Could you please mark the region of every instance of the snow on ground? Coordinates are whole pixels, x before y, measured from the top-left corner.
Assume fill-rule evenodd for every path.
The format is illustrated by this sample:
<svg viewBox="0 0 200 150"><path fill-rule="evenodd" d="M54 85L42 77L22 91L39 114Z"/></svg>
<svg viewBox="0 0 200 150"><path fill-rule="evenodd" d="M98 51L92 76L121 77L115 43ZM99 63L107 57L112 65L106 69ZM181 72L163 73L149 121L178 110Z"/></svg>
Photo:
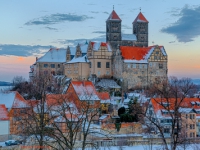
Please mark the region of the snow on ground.
<svg viewBox="0 0 200 150"><path fill-rule="evenodd" d="M163 146L161 145L138 145L134 146L118 146L102 147L98 149L100 150L164 150ZM188 150L199 150L200 148L200 144L192 144L190 145L186 145L185 149ZM184 148L179 146L177 149L178 150L184 150ZM94 148L92 149L93 148L88 148L85 150L94 150Z"/></svg>
<svg viewBox="0 0 200 150"><path fill-rule="evenodd" d="M6 146L5 143L6 142L0 142L0 148L1 146L4 147Z"/></svg>

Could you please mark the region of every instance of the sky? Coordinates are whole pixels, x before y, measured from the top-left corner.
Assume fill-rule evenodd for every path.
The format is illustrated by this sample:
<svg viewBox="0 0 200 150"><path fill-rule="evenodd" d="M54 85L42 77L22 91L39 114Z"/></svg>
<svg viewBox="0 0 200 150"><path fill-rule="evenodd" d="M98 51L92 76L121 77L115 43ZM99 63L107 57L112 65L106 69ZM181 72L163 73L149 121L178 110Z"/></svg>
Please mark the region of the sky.
<svg viewBox="0 0 200 150"><path fill-rule="evenodd" d="M194 0L190 1L186 0L126 0L100 0L96 1L92 0L58 0L60 1L52 0L36 0L32 1L24 0L17 1L11 0L1 0L0 5L0 81L6 81L11 82L15 76L22 76L28 80L28 73L32 64L35 63L35 58L43 55L48 51L50 47L65 48L68 46L74 46L87 40L100 41L105 41L106 20L109 16L113 9L113 4L116 12L122 20L122 33L131 34L132 32L132 23L140 11L140 10L149 22L149 44L163 45L168 55L168 75L171 76L195 78L200 78L200 52L199 48L200 38L200 5L199 0Z"/></svg>

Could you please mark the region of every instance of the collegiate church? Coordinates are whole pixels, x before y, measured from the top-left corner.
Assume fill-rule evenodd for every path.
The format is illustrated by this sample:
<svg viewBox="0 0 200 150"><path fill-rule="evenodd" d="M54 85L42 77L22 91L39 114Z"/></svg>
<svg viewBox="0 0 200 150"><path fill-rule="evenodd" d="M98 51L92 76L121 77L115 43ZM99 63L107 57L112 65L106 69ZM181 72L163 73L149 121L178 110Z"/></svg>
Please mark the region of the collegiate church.
<svg viewBox="0 0 200 150"><path fill-rule="evenodd" d="M106 42L97 42L91 41L83 44L79 44L75 47L69 47L69 46L65 49L59 49L51 48L45 55L38 59L36 61L31 67L31 71L29 73L30 78L36 75L42 73L46 74L50 73L54 75L64 75L73 80L88 80L90 76L95 76L99 78L113 78L122 81L123 85L129 88L136 86L146 86L155 81L159 78L167 78L168 67L167 66L168 59L167 58L167 54L163 46L154 45L152 46L148 46L148 21L140 11L132 24L133 29L131 34L123 34L121 30L122 21L115 11L113 10L106 21Z"/></svg>

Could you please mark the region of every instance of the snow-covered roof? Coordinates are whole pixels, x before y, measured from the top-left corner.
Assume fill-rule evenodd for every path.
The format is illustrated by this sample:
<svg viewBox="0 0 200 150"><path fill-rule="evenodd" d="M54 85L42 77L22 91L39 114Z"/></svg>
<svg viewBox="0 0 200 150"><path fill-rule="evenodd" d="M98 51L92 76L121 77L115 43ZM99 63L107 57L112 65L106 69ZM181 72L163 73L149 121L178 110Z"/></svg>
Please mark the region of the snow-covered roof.
<svg viewBox="0 0 200 150"><path fill-rule="evenodd" d="M94 51L98 51L100 47L100 46L108 48L107 49L107 51L112 52L111 45L110 47L109 43L103 42L91 42L92 48Z"/></svg>
<svg viewBox="0 0 200 150"><path fill-rule="evenodd" d="M98 119L101 120L102 120L108 117L108 115L103 115Z"/></svg>
<svg viewBox="0 0 200 150"><path fill-rule="evenodd" d="M95 88L92 82L90 81L72 81L71 83L74 88L74 89L80 100L100 100L98 96Z"/></svg>
<svg viewBox="0 0 200 150"><path fill-rule="evenodd" d="M133 22L133 23L136 22L144 22L148 23L147 19L146 19L142 13L140 12Z"/></svg>
<svg viewBox="0 0 200 150"><path fill-rule="evenodd" d="M135 34L122 34L122 40L136 41L137 39Z"/></svg>
<svg viewBox="0 0 200 150"><path fill-rule="evenodd" d="M66 62L66 59L67 49L63 48L51 48L46 54L38 59L37 62L47 62L62 63ZM84 54L84 56L87 52L88 44L86 43L82 44L79 44L82 54ZM74 56L76 52L76 47L69 47L70 49L71 56Z"/></svg>
<svg viewBox="0 0 200 150"><path fill-rule="evenodd" d="M124 62L127 63L148 63L148 60L151 55L152 54L154 50L157 46L142 47L130 46L120 46L120 48ZM163 46L158 46L164 56L166 56L167 55Z"/></svg>
<svg viewBox="0 0 200 150"><path fill-rule="evenodd" d="M194 109L190 108L184 108L180 107L178 111L181 113L189 113Z"/></svg>
<svg viewBox="0 0 200 150"><path fill-rule="evenodd" d="M28 106L26 100L17 92L0 92L0 104L4 104L6 107L7 108L9 109L14 108L21 108L26 107Z"/></svg>
<svg viewBox="0 0 200 150"><path fill-rule="evenodd" d="M112 88L121 88L114 80L110 79L101 79L97 84L96 82L96 86L97 86L101 87L105 89Z"/></svg>
<svg viewBox="0 0 200 150"><path fill-rule="evenodd" d="M8 112L4 104L0 104L0 121L5 120L9 120Z"/></svg>
<svg viewBox="0 0 200 150"><path fill-rule="evenodd" d="M90 61L87 59L87 55L85 55L82 57L75 58L75 57L70 61L65 64L78 63L88 63Z"/></svg>
<svg viewBox="0 0 200 150"><path fill-rule="evenodd" d="M121 20L115 11L116 10L113 10L107 20L107 21L110 20L117 20L121 21Z"/></svg>
<svg viewBox="0 0 200 150"><path fill-rule="evenodd" d="M46 54L38 59L37 62L54 62L61 63L66 62L66 51L68 50L64 49L59 49L51 48Z"/></svg>

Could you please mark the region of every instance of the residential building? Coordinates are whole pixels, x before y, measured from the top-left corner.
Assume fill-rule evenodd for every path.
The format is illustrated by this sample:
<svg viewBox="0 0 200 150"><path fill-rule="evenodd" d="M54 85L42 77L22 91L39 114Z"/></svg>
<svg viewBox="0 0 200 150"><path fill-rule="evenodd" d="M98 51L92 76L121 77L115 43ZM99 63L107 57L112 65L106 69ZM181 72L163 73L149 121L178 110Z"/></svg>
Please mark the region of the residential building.
<svg viewBox="0 0 200 150"><path fill-rule="evenodd" d="M10 122L8 112L6 108L5 104L0 104L0 130L1 128L0 133L0 139L1 141L6 139L7 140L8 138L9 133L10 135Z"/></svg>
<svg viewBox="0 0 200 150"><path fill-rule="evenodd" d="M179 129L178 129L181 135L181 138L191 138L199 136L200 134L199 118L200 114L200 99L198 98L186 98L182 100L178 99L176 100L173 98L167 99L169 100L158 98L152 98L149 104L147 109L146 114L148 117L152 117L152 119L157 120L163 128L164 132L166 136L170 136L172 124L172 120L174 115L175 101L176 101L181 104L180 105L178 110L179 116L179 125Z"/></svg>
<svg viewBox="0 0 200 150"><path fill-rule="evenodd" d="M24 98L17 92L1 92L0 95L0 104L3 104L8 112L9 118L9 133L12 134L16 134L21 133L21 132L25 127L21 125L20 120L21 122L22 118L26 118L27 116L28 115L24 115L24 111L25 113L29 108L28 104Z"/></svg>

